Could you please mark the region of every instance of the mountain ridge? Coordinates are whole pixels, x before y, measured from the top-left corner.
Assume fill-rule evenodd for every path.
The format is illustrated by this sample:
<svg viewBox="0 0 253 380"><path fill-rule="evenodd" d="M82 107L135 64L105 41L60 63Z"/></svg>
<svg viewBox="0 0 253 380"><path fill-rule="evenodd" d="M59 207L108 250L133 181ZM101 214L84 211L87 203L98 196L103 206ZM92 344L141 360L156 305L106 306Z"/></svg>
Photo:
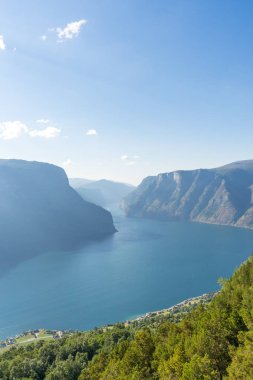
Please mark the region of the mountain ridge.
<svg viewBox="0 0 253 380"><path fill-rule="evenodd" d="M169 220L186 220L205 223L218 224L242 227L253 228L253 160L235 162L217 168L207 169L181 170L165 173L161 173L156 176L146 177L138 187L124 199L123 206L127 215L135 217L147 217L164 219Z"/></svg>
<svg viewBox="0 0 253 380"><path fill-rule="evenodd" d="M81 195L84 200L92 202L103 207L109 207L114 204L119 204L123 198L131 192L135 187L129 184L105 179L95 180L94 181L80 178L70 178L70 183L73 188Z"/></svg>

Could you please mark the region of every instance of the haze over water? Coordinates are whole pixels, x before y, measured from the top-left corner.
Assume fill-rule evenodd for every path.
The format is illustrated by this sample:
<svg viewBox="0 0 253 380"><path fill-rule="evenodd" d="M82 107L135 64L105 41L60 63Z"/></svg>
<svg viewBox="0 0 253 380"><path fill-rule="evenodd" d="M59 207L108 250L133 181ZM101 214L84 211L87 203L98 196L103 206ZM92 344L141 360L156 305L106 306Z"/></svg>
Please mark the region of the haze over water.
<svg viewBox="0 0 253 380"><path fill-rule="evenodd" d="M219 289L217 282L219 277L227 277L253 252L253 231L228 227L191 223L178 223L133 219L117 215L114 219L119 232L104 241L90 244L78 250L69 252L49 252L25 261L14 268L0 278L1 299L0 306L0 339L23 331L36 328L65 329L87 329L123 320L151 311L168 307L185 299Z"/></svg>

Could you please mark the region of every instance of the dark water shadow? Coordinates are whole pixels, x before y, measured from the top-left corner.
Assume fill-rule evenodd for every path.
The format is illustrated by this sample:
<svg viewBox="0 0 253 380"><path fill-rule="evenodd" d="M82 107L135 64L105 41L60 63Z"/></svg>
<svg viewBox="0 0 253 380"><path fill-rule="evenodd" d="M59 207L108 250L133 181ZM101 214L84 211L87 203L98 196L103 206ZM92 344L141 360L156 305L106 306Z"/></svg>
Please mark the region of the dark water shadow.
<svg viewBox="0 0 253 380"><path fill-rule="evenodd" d="M42 241L39 239L33 238L29 241L24 242L24 241L13 238L7 241L0 236L0 278L5 275L16 267L22 263L31 259L36 256L49 253L53 251L70 252L73 254L73 252L77 252L95 244L107 242L110 244L112 244L115 233L112 234L100 235L93 238L87 239L83 241L76 241L70 238L68 242L64 241L64 243L55 241Z"/></svg>

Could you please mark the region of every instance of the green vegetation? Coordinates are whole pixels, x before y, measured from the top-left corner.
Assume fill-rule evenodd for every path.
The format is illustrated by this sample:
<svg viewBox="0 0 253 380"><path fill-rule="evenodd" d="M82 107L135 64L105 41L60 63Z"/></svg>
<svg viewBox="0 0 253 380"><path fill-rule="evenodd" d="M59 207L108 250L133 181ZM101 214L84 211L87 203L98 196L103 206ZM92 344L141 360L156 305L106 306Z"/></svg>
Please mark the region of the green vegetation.
<svg viewBox="0 0 253 380"><path fill-rule="evenodd" d="M203 295L184 300L184 301L169 308L157 311L150 312L136 318L137 319L130 320L126 322L126 326L130 325L136 327L134 328L139 328L147 326L151 328L155 328L163 322L167 321L174 322L180 322L188 313L196 308L200 305L207 305L218 292L211 292Z"/></svg>
<svg viewBox="0 0 253 380"><path fill-rule="evenodd" d="M45 330L41 329L39 330L34 330L21 333L21 334L14 337L9 338L0 342L0 354L4 351L5 351L11 347L15 347L19 345L23 345L28 344L35 341L42 340L54 339L58 339L64 336L68 336L73 333L71 331L67 331Z"/></svg>
<svg viewBox="0 0 253 380"><path fill-rule="evenodd" d="M169 321L156 321L145 319L139 323L117 324L113 326L75 334L55 340L40 340L35 343L16 346L4 351L0 357L0 379L6 379L87 380L147 380L151 379L170 380L246 380L253 379L253 256L243 264L229 280L223 281L221 292L215 296L209 304L201 304L185 315L183 319L177 323Z"/></svg>

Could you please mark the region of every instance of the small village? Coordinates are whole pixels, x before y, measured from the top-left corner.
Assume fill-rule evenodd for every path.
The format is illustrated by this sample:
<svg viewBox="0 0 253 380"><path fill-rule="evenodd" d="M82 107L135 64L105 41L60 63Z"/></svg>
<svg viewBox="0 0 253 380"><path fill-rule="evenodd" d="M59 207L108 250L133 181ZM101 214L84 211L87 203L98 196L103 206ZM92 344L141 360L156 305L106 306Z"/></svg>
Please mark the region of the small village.
<svg viewBox="0 0 253 380"><path fill-rule="evenodd" d="M183 301L171 307L164 309L147 313L136 318L126 321L125 324L126 326L135 324L146 323L150 322L153 318L156 323L159 319L168 318L175 318L173 319L181 318L181 316L196 307L200 304L205 304L209 303L218 292L211 292L199 296L190 298ZM10 337L5 340L0 341L0 353L5 350L13 346L22 345L34 342L40 340L55 339L59 339L65 336L69 336L75 332L74 330L55 330L37 329L26 331L13 337Z"/></svg>
<svg viewBox="0 0 253 380"><path fill-rule="evenodd" d="M15 337L10 337L5 340L0 341L0 349L3 350L12 346L20 345L25 344L31 343L37 340L55 339L59 339L65 336L69 335L74 332L69 330L68 331L62 330L51 330L39 329L35 329L33 330L25 331L20 334L13 336Z"/></svg>
<svg viewBox="0 0 253 380"><path fill-rule="evenodd" d="M156 320L163 317L174 318L178 315L181 316L186 313L187 313L194 308L195 308L200 304L206 304L210 302L216 294L220 293L218 292L210 292L202 295L190 298L183 301L175 305L168 308L156 311L150 312L149 312L134 319L126 321L126 325L130 325L134 323L147 322L148 322L153 318Z"/></svg>

